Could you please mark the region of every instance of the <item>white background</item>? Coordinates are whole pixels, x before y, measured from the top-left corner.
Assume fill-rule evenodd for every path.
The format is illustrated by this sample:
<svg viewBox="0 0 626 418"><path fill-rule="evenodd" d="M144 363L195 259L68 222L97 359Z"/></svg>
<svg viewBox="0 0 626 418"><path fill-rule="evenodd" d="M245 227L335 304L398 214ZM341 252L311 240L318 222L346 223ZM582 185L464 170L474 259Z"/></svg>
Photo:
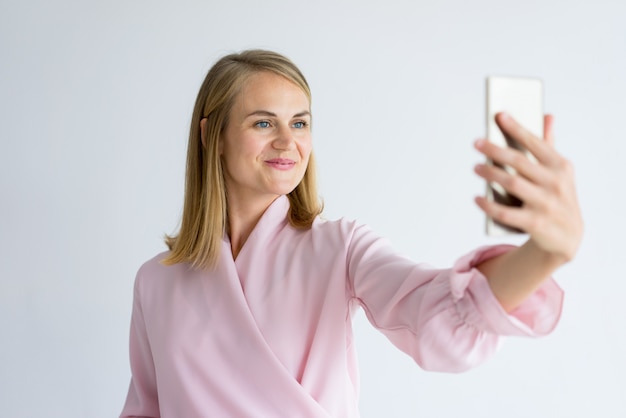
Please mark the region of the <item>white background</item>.
<svg viewBox="0 0 626 418"><path fill-rule="evenodd" d="M127 349L133 279L139 264L164 249L161 235L175 231L181 210L186 142L194 98L207 69L223 54L251 47L271 48L294 59L313 87L314 137L326 218L346 216L365 222L392 240L397 249L413 258L443 267L480 244L500 242L483 236L483 217L471 199L483 191L483 184L471 171L481 157L472 149L472 141L484 133L484 77L491 74L532 75L545 80L546 109L556 115L557 146L575 165L587 231L578 258L555 275L568 294L560 325L553 334L540 340L509 339L493 361L460 376L423 372L359 316L355 324L362 372L362 417L626 417L626 283L623 271L626 224L624 191L626 146L626 4L621 1L521 1L486 0L293 2L289 1L31 1L1 0L0 7L0 417L113 417L120 413L130 376Z"/></svg>

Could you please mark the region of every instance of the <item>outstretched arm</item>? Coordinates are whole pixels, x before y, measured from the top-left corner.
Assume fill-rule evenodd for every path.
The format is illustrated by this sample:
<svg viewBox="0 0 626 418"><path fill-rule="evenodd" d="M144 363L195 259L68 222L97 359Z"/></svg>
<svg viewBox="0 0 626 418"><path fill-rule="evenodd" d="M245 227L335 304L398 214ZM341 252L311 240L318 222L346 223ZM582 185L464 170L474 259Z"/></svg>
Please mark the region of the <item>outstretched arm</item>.
<svg viewBox="0 0 626 418"><path fill-rule="evenodd" d="M524 245L503 255L485 261L476 267L487 277L492 291L505 310L511 311L538 288L556 269L574 257L581 241L583 230L583 224L575 190L574 171L571 163L554 149L553 116L545 115L543 141L526 130L508 115L501 113L495 117L504 134L516 140L536 157L537 162L532 162L518 150L499 147L483 139L476 142L475 147L484 155L495 162L513 167L518 174L513 175L494 165L480 164L475 167L476 173L487 181L499 183L504 189L520 198L525 203L520 207L507 207L480 197L476 197L476 203L487 215L500 222L520 229L529 234L529 239Z"/></svg>

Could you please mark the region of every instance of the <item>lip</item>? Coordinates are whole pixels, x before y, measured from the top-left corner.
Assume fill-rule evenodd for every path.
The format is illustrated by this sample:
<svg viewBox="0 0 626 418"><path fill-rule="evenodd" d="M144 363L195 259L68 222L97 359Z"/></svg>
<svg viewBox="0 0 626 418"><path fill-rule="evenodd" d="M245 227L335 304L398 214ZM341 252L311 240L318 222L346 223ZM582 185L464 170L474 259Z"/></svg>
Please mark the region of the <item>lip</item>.
<svg viewBox="0 0 626 418"><path fill-rule="evenodd" d="M265 164L273 168L284 171L289 170L295 166L295 161L290 159L280 158L275 158L273 159L265 160Z"/></svg>

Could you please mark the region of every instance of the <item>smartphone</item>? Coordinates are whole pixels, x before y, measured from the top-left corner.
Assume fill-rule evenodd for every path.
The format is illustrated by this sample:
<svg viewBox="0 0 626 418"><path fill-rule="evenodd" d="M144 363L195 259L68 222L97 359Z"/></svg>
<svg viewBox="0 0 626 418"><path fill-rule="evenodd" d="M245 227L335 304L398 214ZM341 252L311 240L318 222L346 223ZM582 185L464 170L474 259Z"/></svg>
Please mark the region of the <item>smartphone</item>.
<svg viewBox="0 0 626 418"><path fill-rule="evenodd" d="M494 144L504 147L513 147L525 153L529 159L534 160L534 156L525 150L519 143L503 134L495 121L495 115L500 112L507 112L519 123L539 138L543 138L544 120L543 97L543 84L540 79L528 77L491 76L486 78L486 123L487 139ZM486 199L510 206L520 206L524 203L515 196L508 193L497 183L487 182ZM495 236L524 233L518 229L500 223L487 216L486 223L486 235ZM498 165L512 174L515 174L515 170L507 166L501 166L488 159L488 164Z"/></svg>

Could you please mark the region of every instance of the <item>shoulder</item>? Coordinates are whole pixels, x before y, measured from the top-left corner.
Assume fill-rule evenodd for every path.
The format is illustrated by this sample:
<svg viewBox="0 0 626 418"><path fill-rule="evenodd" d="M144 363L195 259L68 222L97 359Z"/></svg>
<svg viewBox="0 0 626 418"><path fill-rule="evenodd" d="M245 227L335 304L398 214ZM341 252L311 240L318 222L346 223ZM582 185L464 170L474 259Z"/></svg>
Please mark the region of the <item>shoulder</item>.
<svg viewBox="0 0 626 418"><path fill-rule="evenodd" d="M360 240L366 236L370 236L374 237L375 235L369 226L356 220L344 217L336 220L329 220L318 217L313 224L310 231L312 238L316 240L322 240L328 245L341 246L347 249L356 241Z"/></svg>
<svg viewBox="0 0 626 418"><path fill-rule="evenodd" d="M185 263L181 263L173 265L167 265L163 264L163 260L169 255L169 251L165 251L156 255L142 264L138 269L135 280L135 287L137 291L146 291L150 288L154 288L155 284L174 282L178 278L189 275L192 271L189 265Z"/></svg>
<svg viewBox="0 0 626 418"><path fill-rule="evenodd" d="M336 251L341 249L350 260L355 256L359 257L372 256L382 256L391 255L396 253L390 241L376 232L367 224L348 218L342 218L332 221L325 220L318 218L312 228L314 232L324 239L325 245Z"/></svg>
<svg viewBox="0 0 626 418"><path fill-rule="evenodd" d="M169 255L170 251L165 251L156 255L142 264L138 270L138 276L148 275L161 274L165 273L173 267L179 266L178 265L168 266L161 262Z"/></svg>
<svg viewBox="0 0 626 418"><path fill-rule="evenodd" d="M343 239L350 238L354 233L354 231L361 225L355 220L346 218L342 218L334 220L329 220L318 216L311 227L311 234L314 235L324 236L330 238L339 238Z"/></svg>

